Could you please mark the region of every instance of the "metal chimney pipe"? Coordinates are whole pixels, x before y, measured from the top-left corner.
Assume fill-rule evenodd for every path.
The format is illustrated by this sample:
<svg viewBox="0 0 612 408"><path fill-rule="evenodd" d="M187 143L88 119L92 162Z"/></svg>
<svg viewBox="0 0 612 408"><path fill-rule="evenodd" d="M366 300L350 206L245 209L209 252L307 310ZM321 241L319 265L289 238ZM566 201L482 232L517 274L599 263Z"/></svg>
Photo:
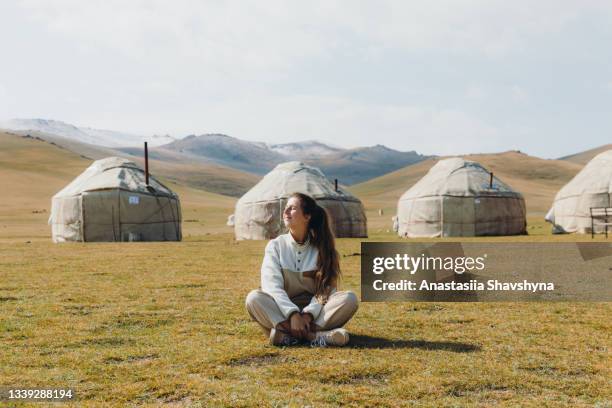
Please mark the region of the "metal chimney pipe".
<svg viewBox="0 0 612 408"><path fill-rule="evenodd" d="M145 165L145 175L146 185L149 186L149 176L148 157L148 144L145 140L144 145Z"/></svg>
<svg viewBox="0 0 612 408"><path fill-rule="evenodd" d="M335 179L335 183L334 181L335 187L335 191L338 192L338 179Z"/></svg>
<svg viewBox="0 0 612 408"><path fill-rule="evenodd" d="M490 184L489 188L492 189L493 183L493 172L491 172L490 175Z"/></svg>

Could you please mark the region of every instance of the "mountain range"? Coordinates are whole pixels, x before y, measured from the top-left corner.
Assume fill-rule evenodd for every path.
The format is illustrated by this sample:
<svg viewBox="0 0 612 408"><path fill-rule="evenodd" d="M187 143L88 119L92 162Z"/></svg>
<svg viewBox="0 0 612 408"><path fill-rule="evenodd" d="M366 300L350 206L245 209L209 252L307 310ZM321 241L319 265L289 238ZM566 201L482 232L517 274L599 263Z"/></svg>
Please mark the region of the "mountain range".
<svg viewBox="0 0 612 408"><path fill-rule="evenodd" d="M264 143L246 141L220 134L206 134L198 136L192 135L151 150L159 154L178 153L193 160L209 161L236 169L260 175L267 173L279 163L295 160L299 160L319 168L331 179L338 178L341 184L349 185L361 182L423 160L429 157L413 152L401 152L380 145L350 149L342 149L311 141L295 143L268 145ZM121 149L125 152L132 152L132 149Z"/></svg>
<svg viewBox="0 0 612 408"><path fill-rule="evenodd" d="M143 164L142 140L148 140L152 146L149 150L150 164L155 174L168 180L194 188L235 197L242 195L266 173L280 163L293 160L299 160L319 168L331 179L336 179L356 192L375 201L379 200L391 201L412 182L421 177L439 158L435 156L424 156L413 151L402 152L380 145L348 149L332 146L314 140L281 144L270 144L248 141L222 134L191 135L178 139L169 136L159 137L146 137L121 132L80 127L59 121L40 119L15 119L8 121L0 122L0 128L9 128L17 135L33 137L77 154L87 159L98 159L114 155L122 156ZM532 191L531 210L542 211L548 205L550 188L560 188L555 183L566 182L578 169L599 152L611 149L612 145L606 145L552 161L511 152L500 154L466 156L482 162L493 170L498 171L510 181L516 180L520 190ZM556 180L551 184L544 187L530 181L534 178Z"/></svg>
<svg viewBox="0 0 612 408"><path fill-rule="evenodd" d="M331 179L338 179L341 184L348 185L359 183L429 158L413 151L405 152L397 151L381 145L348 149L332 146L313 140L280 144L269 144L243 140L223 134L190 135L179 139L168 136L144 136L115 131L76 126L62 121L43 119L14 119L0 122L0 128L23 134L31 133L44 139L63 138L54 142L62 144L78 142L91 146L107 148L107 153L121 154L138 157L142 156L142 142L149 141L151 158L164 162L176 164L185 162L218 165L259 176L263 175L280 163L296 160L318 167ZM77 152L86 156L87 146L75 146Z"/></svg>
<svg viewBox="0 0 612 408"><path fill-rule="evenodd" d="M95 129L88 127L81 127L61 121L48 119L11 119L9 120L0 121L0 129L16 131L36 131L48 134L59 136L81 142L104 147L137 146L141 146L144 141L148 141L150 145L155 146L166 144L176 139L168 135L161 136L159 135L145 136L110 130Z"/></svg>

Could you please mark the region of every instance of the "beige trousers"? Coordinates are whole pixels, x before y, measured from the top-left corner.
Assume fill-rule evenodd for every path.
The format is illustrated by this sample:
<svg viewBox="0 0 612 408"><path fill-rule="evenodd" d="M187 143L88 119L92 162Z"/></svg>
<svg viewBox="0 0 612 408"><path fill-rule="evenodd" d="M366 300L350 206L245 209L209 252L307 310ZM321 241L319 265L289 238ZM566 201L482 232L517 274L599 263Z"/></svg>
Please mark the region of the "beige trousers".
<svg viewBox="0 0 612 408"><path fill-rule="evenodd" d="M329 330L343 326L354 315L358 308L358 300L356 295L350 291L337 291L331 295L314 322L321 330ZM266 333L283 321L287 320L282 313L271 296L259 289L250 291L246 299L246 308L251 317L260 324ZM310 301L313 295L306 293L299 296L291 298L291 301L302 310Z"/></svg>

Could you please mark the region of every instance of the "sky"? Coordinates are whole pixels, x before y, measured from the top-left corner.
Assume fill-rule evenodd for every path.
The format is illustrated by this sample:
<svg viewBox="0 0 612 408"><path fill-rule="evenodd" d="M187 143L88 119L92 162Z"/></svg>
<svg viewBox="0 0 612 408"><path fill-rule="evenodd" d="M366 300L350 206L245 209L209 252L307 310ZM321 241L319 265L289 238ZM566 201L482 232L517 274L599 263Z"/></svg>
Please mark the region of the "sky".
<svg viewBox="0 0 612 408"><path fill-rule="evenodd" d="M557 158L612 142L612 1L498 1L494 0L384 1L226 1L20 0L0 2L0 119L23 118L55 119L78 125L143 134L169 134L179 138L189 134L222 133L247 140L277 143L316 140L342 147L384 145L398 150L440 155L519 150L538 157Z"/></svg>

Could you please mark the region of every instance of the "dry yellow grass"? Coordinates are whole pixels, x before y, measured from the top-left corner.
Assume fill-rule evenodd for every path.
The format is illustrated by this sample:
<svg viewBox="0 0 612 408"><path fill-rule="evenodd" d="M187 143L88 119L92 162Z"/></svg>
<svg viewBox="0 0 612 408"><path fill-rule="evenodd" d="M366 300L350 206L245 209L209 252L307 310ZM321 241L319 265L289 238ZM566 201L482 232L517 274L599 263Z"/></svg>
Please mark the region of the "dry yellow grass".
<svg viewBox="0 0 612 408"><path fill-rule="evenodd" d="M347 328L353 334L351 346L341 349L271 348L244 309L244 299L249 290L258 286L264 241L235 241L224 225L226 215L231 212L234 199L173 185L181 195L185 219L197 220L183 223L185 241L176 243L127 243L51 244L45 214L31 213L37 209L48 209L50 196L89 164L66 152L66 167L57 170L48 150L36 152L37 145L32 143L20 158L0 156L0 171L14 193L2 202L0 251L0 385L73 387L77 394L76 406L298 406L560 406L609 406L612 400L610 385L611 307L608 303L364 303ZM338 244L344 276L342 286L359 293L360 239L339 239ZM579 236L550 237L543 231L532 236L488 238L494 241L587 239ZM35 160L40 170L10 168L9 162ZM369 240L388 241L399 239L382 230L373 232ZM27 177L31 187L14 178ZM49 157L49 163L41 162L41 155Z"/></svg>
<svg viewBox="0 0 612 408"><path fill-rule="evenodd" d="M563 160L583 165L584 165L590 161L594 157L598 154L608 150L612 150L612 144L608 144L602 146L568 156L562 158L559 160Z"/></svg>
<svg viewBox="0 0 612 408"><path fill-rule="evenodd" d="M258 286L260 262L265 241L234 242L229 234L213 234L178 243L73 244L55 245L48 242L2 243L0 262L0 333L3 352L0 356L0 382L12 385L74 387L82 405L95 406L174 403L178 406L253 406L257 405L322 406L392 406L417 404L428 406L589 406L610 402L610 303L409 303L363 304L348 328L353 335L352 346L342 349L276 348L269 346L255 323L251 322L243 307L247 291ZM359 293L359 256L359 240L341 239L339 243L345 277L342 285Z"/></svg>

